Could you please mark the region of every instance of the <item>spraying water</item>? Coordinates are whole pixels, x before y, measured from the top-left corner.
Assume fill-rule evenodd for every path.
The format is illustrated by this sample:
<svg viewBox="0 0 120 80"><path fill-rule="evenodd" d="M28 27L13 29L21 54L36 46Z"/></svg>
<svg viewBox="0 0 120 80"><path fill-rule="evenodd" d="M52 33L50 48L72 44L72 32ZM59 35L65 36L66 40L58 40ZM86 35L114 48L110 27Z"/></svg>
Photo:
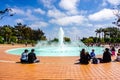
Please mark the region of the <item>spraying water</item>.
<svg viewBox="0 0 120 80"><path fill-rule="evenodd" d="M49 41L39 41L35 47L34 48L36 52L34 52L38 55L36 56L79 56L80 54L81 49L84 49L82 48L87 49L85 50L90 52L93 48L94 49L96 54L100 54L103 53L104 48L100 47L87 47L83 42L79 40L75 41L70 41L72 42L66 43L64 45L64 32L61 26L58 33L58 38L59 42L57 43L58 42L53 42L49 43ZM12 53L10 54L14 53L18 53L18 52L22 53L23 50L24 52L24 48L22 49L11 50L7 53ZM32 48L27 48L30 49Z"/></svg>
<svg viewBox="0 0 120 80"><path fill-rule="evenodd" d="M59 33L58 37L59 35L58 41L59 39L59 46L62 47L64 46L64 42L63 44L64 38L64 32L61 26L59 32Z"/></svg>

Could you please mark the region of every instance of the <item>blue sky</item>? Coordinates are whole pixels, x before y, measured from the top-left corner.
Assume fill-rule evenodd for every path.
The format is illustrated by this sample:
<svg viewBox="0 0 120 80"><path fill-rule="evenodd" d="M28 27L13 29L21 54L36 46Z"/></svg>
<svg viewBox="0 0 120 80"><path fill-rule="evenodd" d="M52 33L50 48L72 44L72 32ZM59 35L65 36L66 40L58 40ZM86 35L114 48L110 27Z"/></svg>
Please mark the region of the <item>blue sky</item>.
<svg viewBox="0 0 120 80"><path fill-rule="evenodd" d="M44 32L48 39L53 39L51 38L57 37L59 28L62 27L64 31L66 37L69 37L73 39L76 39L84 37L95 36L95 30L102 27L103 28L110 26L112 27L113 26L112 22L115 21L115 16L113 13L113 8L120 4L120 0L0 0L0 6L1 4L0 10L4 10L6 8L12 8L13 12L16 13L13 17L9 17L7 16L0 20L0 25L6 25L4 24L11 25L15 25L20 22L27 25L33 29L41 28L40 29Z"/></svg>

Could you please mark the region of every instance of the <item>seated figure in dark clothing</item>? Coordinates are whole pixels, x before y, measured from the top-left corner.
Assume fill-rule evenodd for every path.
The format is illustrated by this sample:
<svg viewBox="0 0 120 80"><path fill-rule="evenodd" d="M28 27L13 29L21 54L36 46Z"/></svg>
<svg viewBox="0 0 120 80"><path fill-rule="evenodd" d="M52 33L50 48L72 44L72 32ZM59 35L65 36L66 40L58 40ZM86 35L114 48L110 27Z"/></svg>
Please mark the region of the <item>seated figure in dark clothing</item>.
<svg viewBox="0 0 120 80"><path fill-rule="evenodd" d="M82 49L81 53L80 51L80 64L89 64L90 56L88 52L85 52L85 49Z"/></svg>
<svg viewBox="0 0 120 80"><path fill-rule="evenodd" d="M35 63L40 61L38 60L35 53L33 52L36 50L32 49L31 50L31 51L28 55L28 62L31 63Z"/></svg>
<svg viewBox="0 0 120 80"><path fill-rule="evenodd" d="M102 59L103 63L111 62L111 54L108 48L106 48L103 54L103 61Z"/></svg>

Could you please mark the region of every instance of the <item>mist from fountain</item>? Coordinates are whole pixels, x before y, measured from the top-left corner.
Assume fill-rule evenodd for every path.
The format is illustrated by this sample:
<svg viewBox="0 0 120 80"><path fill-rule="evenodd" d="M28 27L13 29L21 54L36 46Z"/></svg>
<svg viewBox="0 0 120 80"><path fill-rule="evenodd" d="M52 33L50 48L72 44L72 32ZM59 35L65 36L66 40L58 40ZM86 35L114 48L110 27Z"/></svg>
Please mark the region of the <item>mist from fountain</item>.
<svg viewBox="0 0 120 80"><path fill-rule="evenodd" d="M79 54L82 48L83 50L83 48L87 50L85 51L90 51L94 48L90 47L92 48L86 46L83 42L79 40L75 41L68 42L64 42L64 32L62 27L60 27L58 34L58 42L54 42L44 41L39 41L37 45L36 44L35 48L37 52L38 53L42 54L44 57L44 55L47 56L45 55L50 56L79 56Z"/></svg>
<svg viewBox="0 0 120 80"><path fill-rule="evenodd" d="M75 41L67 42L64 41L64 30L62 28L61 26L58 33L58 42L43 41L39 41L36 45L35 47L31 47L35 49L35 52L37 56L78 56L80 55L80 51L84 48L85 50L89 52L93 50L91 49L94 49L96 54L100 54L103 53L104 48L102 47L87 47L83 42L79 40ZM15 54L19 52L21 53L23 52L25 48L20 49L22 48L18 49L9 50L8 53L14 54L15 52ZM32 48L26 48L29 50Z"/></svg>
<svg viewBox="0 0 120 80"><path fill-rule="evenodd" d="M61 26L59 32L59 33L58 37L59 36L58 40L59 42L59 46L62 47L64 46L64 42L63 44L64 38L64 32Z"/></svg>

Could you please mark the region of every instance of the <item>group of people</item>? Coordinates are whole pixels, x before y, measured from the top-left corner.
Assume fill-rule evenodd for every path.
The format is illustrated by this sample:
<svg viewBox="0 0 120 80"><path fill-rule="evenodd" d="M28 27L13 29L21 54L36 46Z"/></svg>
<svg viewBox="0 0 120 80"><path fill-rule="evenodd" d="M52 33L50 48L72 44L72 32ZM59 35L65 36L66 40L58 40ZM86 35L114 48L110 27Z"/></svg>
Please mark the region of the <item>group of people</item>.
<svg viewBox="0 0 120 80"><path fill-rule="evenodd" d="M115 51L114 53L115 50L110 51L110 49L108 48L106 48L103 54L102 58L96 58L96 56L93 48L90 54L89 53L84 50L86 49L82 49L80 52L80 58L78 63L83 64L89 64L90 60L91 62L91 63L95 64L100 63L104 63L111 62L112 61L111 56L115 55ZM113 61L119 61L120 63L120 49L118 49L118 51L116 59Z"/></svg>
<svg viewBox="0 0 120 80"><path fill-rule="evenodd" d="M103 54L102 58L96 58L95 52L93 48L90 54L88 53L90 52L86 52L85 49L82 49L80 52L80 58L78 63L83 64L89 64L90 60L93 64L101 63L105 63L110 62L112 61L111 56L115 55L115 54L114 50L115 51L112 47L113 50L111 50L108 48L106 48ZM33 52L36 50L33 49L32 48L30 53L26 48L22 54L21 53L21 58L20 59L21 63L33 63L40 62L37 58L35 53ZM115 60L113 61L117 61L120 62L120 49L118 49L117 56Z"/></svg>
<svg viewBox="0 0 120 80"><path fill-rule="evenodd" d="M30 53L27 52L29 52L26 48L22 54L21 53L21 58L20 59L21 63L35 63L40 61L38 60L35 53L33 52L36 50L33 49L32 48Z"/></svg>

